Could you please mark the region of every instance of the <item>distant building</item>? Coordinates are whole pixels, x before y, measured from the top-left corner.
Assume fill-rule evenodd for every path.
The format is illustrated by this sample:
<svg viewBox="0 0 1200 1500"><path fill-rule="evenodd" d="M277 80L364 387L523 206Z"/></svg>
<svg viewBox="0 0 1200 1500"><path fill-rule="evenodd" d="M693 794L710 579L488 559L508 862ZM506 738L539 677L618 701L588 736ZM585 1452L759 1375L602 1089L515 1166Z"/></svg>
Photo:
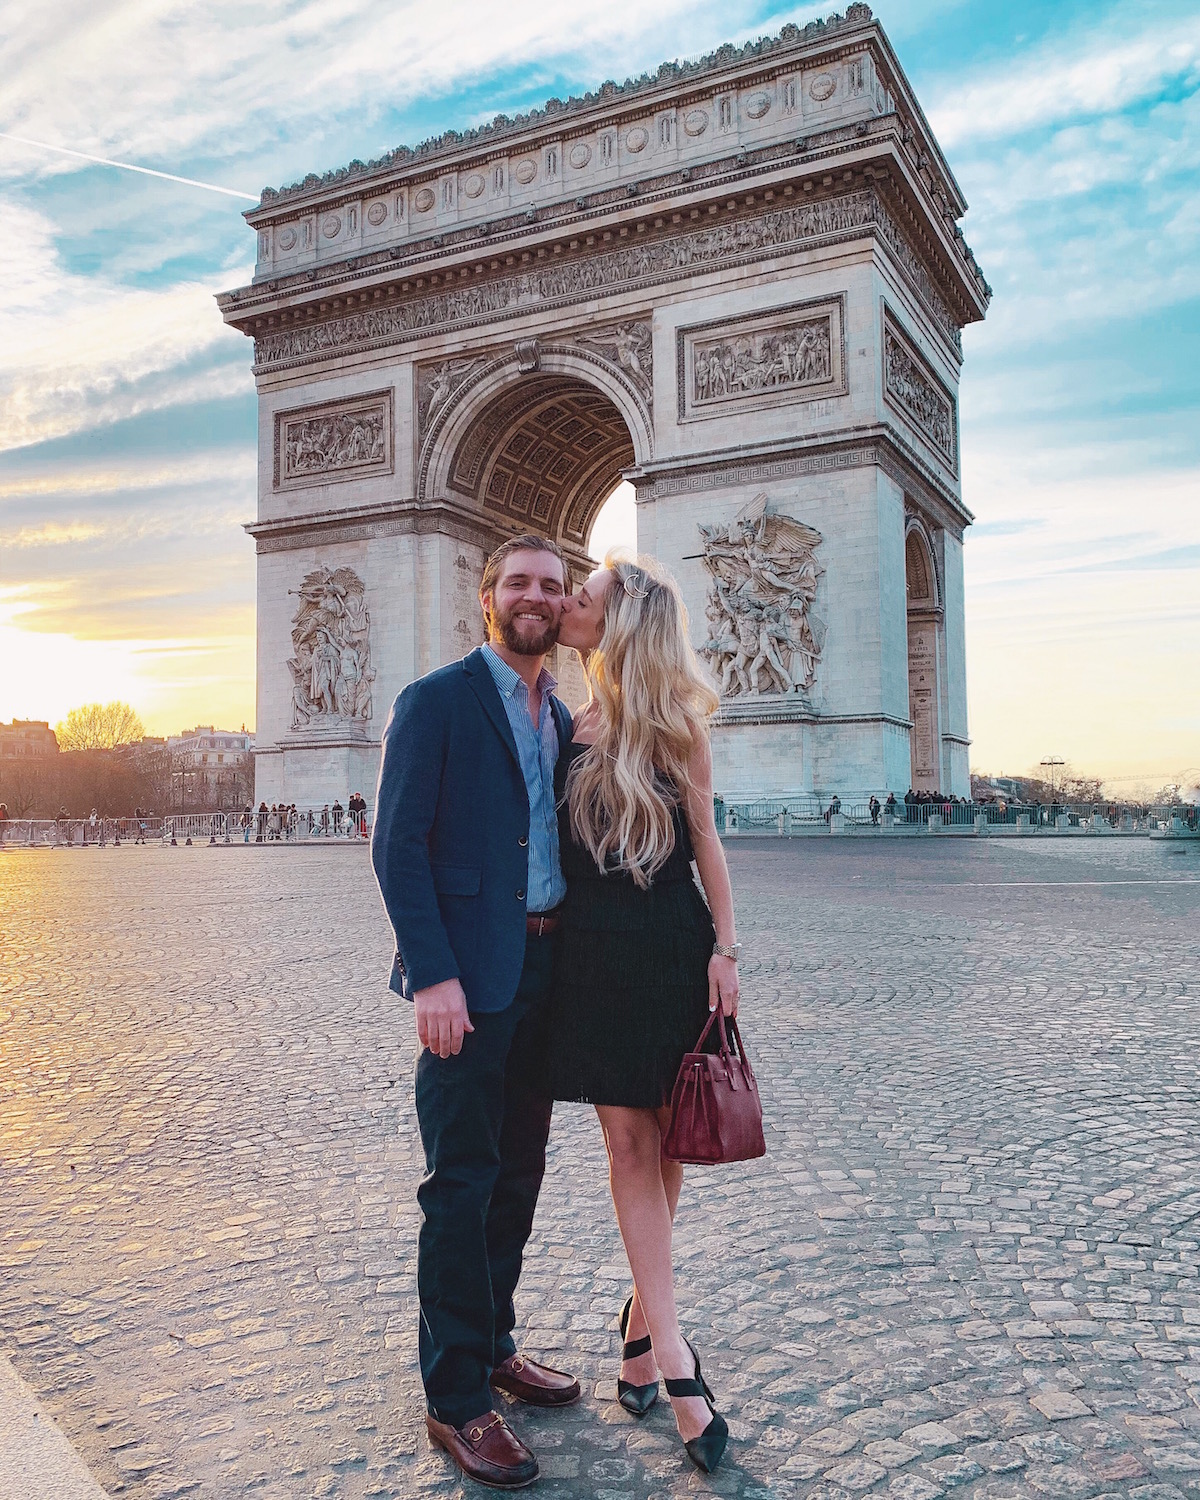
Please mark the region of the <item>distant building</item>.
<svg viewBox="0 0 1200 1500"><path fill-rule="evenodd" d="M253 736L246 732L219 729L211 726L201 726L177 736L168 736L166 743L171 756L171 775L174 783L172 803L179 808L227 809L242 805L251 796L253 784Z"/></svg>
<svg viewBox="0 0 1200 1500"><path fill-rule="evenodd" d="M1020 779L1000 776L987 778L987 784L993 792L1011 800L1018 800L1022 797L1023 791Z"/></svg>
<svg viewBox="0 0 1200 1500"><path fill-rule="evenodd" d="M59 754L59 747L55 733L46 721L24 721L14 719L11 724L0 723L0 758L31 757L44 757Z"/></svg>

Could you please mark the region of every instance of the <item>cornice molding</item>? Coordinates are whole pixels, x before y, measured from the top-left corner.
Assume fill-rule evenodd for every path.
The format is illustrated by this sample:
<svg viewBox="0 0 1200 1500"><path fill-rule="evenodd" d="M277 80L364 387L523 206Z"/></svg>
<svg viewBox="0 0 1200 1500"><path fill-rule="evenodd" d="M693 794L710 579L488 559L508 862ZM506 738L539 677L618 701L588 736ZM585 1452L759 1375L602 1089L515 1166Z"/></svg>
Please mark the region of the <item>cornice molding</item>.
<svg viewBox="0 0 1200 1500"><path fill-rule="evenodd" d="M859 173L883 182L895 211L935 263L946 260L940 279L951 289L955 272L971 290L953 289L957 320L962 324L982 317L992 294L943 192L938 198L932 173L912 131L899 114L892 113L812 132L789 141L736 151L722 158L661 173L638 182L634 219L643 233L648 219L660 224L673 203L678 210L701 204L706 193L740 192L770 176L779 184L761 183L760 191L796 192L793 186L777 181L783 167L809 190L820 176L828 183L840 159ZM297 296L305 303L367 282L378 295L381 271L392 284L385 291L391 297L401 275L437 282L439 274L454 275L464 255L495 266L499 255L546 253L547 246L531 244L531 234L584 237L622 219L628 234L631 187L621 184L550 204L509 212L491 221L433 232L402 245L374 247L339 259L269 277L216 296L225 320L252 335L263 316L295 314ZM945 238L939 245L932 242L928 229L940 222ZM893 171L906 180L907 192L886 180ZM926 223L909 196L919 199Z"/></svg>
<svg viewBox="0 0 1200 1500"><path fill-rule="evenodd" d="M950 484L909 445L901 433L881 424L829 433L802 440L759 445L734 452L719 450L673 459L661 459L626 472L625 478L635 485L638 504L727 486L758 485L815 474L830 474L873 465L883 471L932 517L933 521L959 538L974 518Z"/></svg>
<svg viewBox="0 0 1200 1500"><path fill-rule="evenodd" d="M519 525L495 514L472 510L446 500L422 503L412 499L353 507L247 524L242 528L255 539L257 555L368 540L385 536L443 534L490 552L520 529ZM568 561L582 569L583 577L592 565L586 554L565 541L561 544Z"/></svg>

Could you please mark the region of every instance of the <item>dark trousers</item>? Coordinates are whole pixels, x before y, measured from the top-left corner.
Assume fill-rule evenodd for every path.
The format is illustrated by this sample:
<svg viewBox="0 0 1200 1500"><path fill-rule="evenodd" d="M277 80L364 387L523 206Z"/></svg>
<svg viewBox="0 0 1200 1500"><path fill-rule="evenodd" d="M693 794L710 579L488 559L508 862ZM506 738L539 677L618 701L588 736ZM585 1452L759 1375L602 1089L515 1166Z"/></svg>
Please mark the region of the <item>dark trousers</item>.
<svg viewBox="0 0 1200 1500"><path fill-rule="evenodd" d="M423 1217L418 1241L419 1345L421 1371L430 1414L458 1429L491 1408L490 1373L515 1351L513 1298L543 1176L552 1105L540 1090L536 1040L551 981L554 938L530 936L516 998L504 1012L471 1015L474 1031L466 1034L460 1054L443 1059L424 1049L416 1066L415 1101L427 1168L417 1194Z"/></svg>

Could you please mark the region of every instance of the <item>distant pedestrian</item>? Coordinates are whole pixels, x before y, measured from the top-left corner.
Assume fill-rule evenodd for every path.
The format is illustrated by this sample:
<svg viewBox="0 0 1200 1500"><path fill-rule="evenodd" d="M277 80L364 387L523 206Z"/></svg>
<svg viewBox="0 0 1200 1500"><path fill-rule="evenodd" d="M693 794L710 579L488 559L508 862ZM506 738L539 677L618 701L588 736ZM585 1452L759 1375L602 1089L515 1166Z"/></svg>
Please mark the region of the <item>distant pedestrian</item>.
<svg viewBox="0 0 1200 1500"><path fill-rule="evenodd" d="M265 800L260 802L257 814L256 842L264 842L268 832L269 810Z"/></svg>
<svg viewBox="0 0 1200 1500"><path fill-rule="evenodd" d="M343 816L345 810L337 799L332 806L333 825L333 829L335 836L341 834Z"/></svg>
<svg viewBox="0 0 1200 1500"><path fill-rule="evenodd" d="M872 826L878 826L881 808L881 804L876 796L872 794L869 800L869 809Z"/></svg>
<svg viewBox="0 0 1200 1500"><path fill-rule="evenodd" d="M330 830L330 809L329 804L325 804L322 809L320 820L320 835L327 836Z"/></svg>

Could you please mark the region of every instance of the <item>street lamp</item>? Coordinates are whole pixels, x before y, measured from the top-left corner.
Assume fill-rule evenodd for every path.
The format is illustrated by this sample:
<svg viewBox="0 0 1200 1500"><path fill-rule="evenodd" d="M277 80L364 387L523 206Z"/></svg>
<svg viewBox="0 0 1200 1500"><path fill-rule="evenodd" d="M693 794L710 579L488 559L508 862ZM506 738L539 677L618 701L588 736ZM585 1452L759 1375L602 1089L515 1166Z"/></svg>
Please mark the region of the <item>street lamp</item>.
<svg viewBox="0 0 1200 1500"><path fill-rule="evenodd" d="M1039 764L1044 768L1049 768L1051 779L1052 803L1056 801L1056 770L1066 764L1062 758L1050 756L1042 760Z"/></svg>

